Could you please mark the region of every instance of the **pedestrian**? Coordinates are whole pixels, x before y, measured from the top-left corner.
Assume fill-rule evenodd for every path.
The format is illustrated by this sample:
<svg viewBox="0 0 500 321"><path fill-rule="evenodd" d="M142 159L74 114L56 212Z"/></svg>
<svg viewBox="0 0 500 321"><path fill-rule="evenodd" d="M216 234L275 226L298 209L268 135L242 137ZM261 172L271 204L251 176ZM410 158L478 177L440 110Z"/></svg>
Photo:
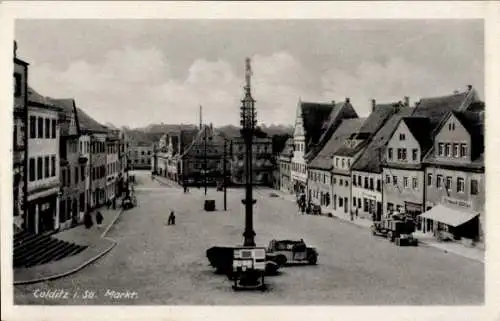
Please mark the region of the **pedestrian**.
<svg viewBox="0 0 500 321"><path fill-rule="evenodd" d="M99 210L96 214L96 218L97 228L100 229L102 225L103 220L103 216Z"/></svg>
<svg viewBox="0 0 500 321"><path fill-rule="evenodd" d="M353 221L354 219L354 214L352 210L351 209L350 216L350 220Z"/></svg>
<svg viewBox="0 0 500 321"><path fill-rule="evenodd" d="M355 213L356 218L358 218L358 209L356 206Z"/></svg>
<svg viewBox="0 0 500 321"><path fill-rule="evenodd" d="M86 213L84 216L84 224L86 228L86 229L90 229L93 225L92 217L90 213Z"/></svg>
<svg viewBox="0 0 500 321"><path fill-rule="evenodd" d="M168 221L167 225L175 225L175 216L174 211L171 211L169 217L168 216Z"/></svg>

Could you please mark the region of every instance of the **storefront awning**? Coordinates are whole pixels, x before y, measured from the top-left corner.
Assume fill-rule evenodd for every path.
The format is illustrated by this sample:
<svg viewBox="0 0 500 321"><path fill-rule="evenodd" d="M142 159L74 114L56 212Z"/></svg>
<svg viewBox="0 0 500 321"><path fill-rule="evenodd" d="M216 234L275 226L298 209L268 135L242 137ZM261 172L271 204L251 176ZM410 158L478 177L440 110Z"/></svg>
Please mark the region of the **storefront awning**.
<svg viewBox="0 0 500 321"><path fill-rule="evenodd" d="M480 214L476 212L472 212L465 210L453 209L449 207L442 205L437 205L428 211L420 215L420 217L429 219L449 225L455 227L463 224L469 221Z"/></svg>

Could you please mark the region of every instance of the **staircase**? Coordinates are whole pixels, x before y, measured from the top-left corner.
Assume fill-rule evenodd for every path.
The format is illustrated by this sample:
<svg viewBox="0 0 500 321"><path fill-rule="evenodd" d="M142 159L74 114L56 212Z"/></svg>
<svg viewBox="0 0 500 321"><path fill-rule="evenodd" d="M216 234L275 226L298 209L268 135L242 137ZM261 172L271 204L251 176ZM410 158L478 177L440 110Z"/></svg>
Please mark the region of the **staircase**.
<svg viewBox="0 0 500 321"><path fill-rule="evenodd" d="M59 260L79 253L86 249L88 247L60 240L51 236L54 233L34 234L25 231L23 232L19 232L14 235L14 239L13 264L14 268L26 268Z"/></svg>

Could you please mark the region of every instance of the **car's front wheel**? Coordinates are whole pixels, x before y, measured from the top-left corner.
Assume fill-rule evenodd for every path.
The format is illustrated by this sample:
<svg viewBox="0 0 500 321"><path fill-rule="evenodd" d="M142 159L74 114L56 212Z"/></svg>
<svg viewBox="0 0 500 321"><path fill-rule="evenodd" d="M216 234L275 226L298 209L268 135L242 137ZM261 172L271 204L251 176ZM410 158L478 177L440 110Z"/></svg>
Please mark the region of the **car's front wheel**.
<svg viewBox="0 0 500 321"><path fill-rule="evenodd" d="M311 256L308 261L309 264L312 265L316 265L317 263L317 256L313 255L315 256Z"/></svg>

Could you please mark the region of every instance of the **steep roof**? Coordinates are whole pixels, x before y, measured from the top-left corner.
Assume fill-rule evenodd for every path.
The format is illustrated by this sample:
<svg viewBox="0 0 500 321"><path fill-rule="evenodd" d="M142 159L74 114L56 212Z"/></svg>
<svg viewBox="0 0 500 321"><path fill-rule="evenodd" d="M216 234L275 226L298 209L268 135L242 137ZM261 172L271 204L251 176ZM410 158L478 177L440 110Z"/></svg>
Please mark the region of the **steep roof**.
<svg viewBox="0 0 500 321"><path fill-rule="evenodd" d="M331 104L334 106L327 118L322 124L318 123L317 126L320 130L321 135L317 141L308 146L309 149L305 158L308 160L312 160L320 151L326 144L340 125L343 119L359 118L352 105L350 103L348 97L345 101Z"/></svg>
<svg viewBox="0 0 500 321"><path fill-rule="evenodd" d="M473 101L470 100L475 99L475 92L473 90L445 96L426 98L422 98L419 103L417 103L413 116L420 117L429 117L431 132L436 130L445 116L451 111L456 110L454 111L466 110Z"/></svg>
<svg viewBox="0 0 500 321"><path fill-rule="evenodd" d="M28 86L28 103L35 105L36 105L53 109L60 110L60 108L54 105L53 101L48 97L42 95L37 92L31 87Z"/></svg>
<svg viewBox="0 0 500 321"><path fill-rule="evenodd" d="M66 99L56 99L47 97L47 100L51 102L51 104L55 105L61 109L60 114L60 120L64 120L60 124L60 136L66 136L70 134L76 134L79 132L78 125L78 120L75 114L75 100L70 98ZM76 132L70 133L70 123L69 121L74 114L76 126Z"/></svg>
<svg viewBox="0 0 500 321"><path fill-rule="evenodd" d="M280 154L280 156L285 157L291 157L293 154L294 149L293 144L293 137L291 137L286 140L284 149L282 151Z"/></svg>
<svg viewBox="0 0 500 321"><path fill-rule="evenodd" d="M422 155L425 155L432 146L433 140L432 136L430 135L431 129L431 123L429 118L425 117L416 117L406 117L401 120L407 125L407 126L414 137L418 142L420 146Z"/></svg>
<svg viewBox="0 0 500 321"><path fill-rule="evenodd" d="M403 117L411 116L415 109L407 107L402 107L397 113L392 115L374 136L366 149L354 163L351 167L351 170L380 173L382 171L381 166L381 158L378 156L381 151L385 147L396 128Z"/></svg>
<svg viewBox="0 0 500 321"><path fill-rule="evenodd" d="M93 132L106 133L108 132L108 128L102 125L95 120L86 113L80 108L76 107L77 114L77 118L78 116L80 130L84 131Z"/></svg>
<svg viewBox="0 0 500 321"><path fill-rule="evenodd" d="M363 123L364 119L356 118L351 119L343 119L340 125L325 145L311 161L307 167L319 169L330 170L332 166L332 157L338 149L344 146L345 139L349 137L352 133L356 133L361 127Z"/></svg>
<svg viewBox="0 0 500 321"><path fill-rule="evenodd" d="M303 122L306 146L317 143L322 133L322 127L323 123L327 120L332 112L336 106L333 104L318 103L308 102L300 102L301 114Z"/></svg>

